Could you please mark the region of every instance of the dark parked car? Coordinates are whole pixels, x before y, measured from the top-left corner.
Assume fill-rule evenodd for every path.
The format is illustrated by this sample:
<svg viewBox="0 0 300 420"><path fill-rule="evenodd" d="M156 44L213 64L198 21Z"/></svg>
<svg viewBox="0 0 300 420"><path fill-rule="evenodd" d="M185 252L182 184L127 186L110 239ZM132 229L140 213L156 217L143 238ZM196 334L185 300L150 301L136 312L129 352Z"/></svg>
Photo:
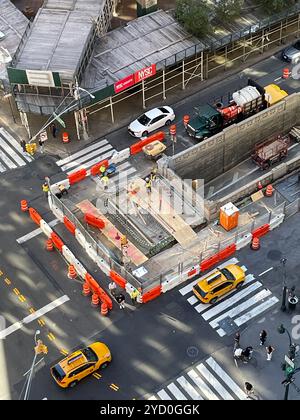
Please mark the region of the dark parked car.
<svg viewBox="0 0 300 420"><path fill-rule="evenodd" d="M296 64L300 62L300 41L299 39L296 43L284 49L282 53L282 59L288 62L293 62L291 63Z"/></svg>

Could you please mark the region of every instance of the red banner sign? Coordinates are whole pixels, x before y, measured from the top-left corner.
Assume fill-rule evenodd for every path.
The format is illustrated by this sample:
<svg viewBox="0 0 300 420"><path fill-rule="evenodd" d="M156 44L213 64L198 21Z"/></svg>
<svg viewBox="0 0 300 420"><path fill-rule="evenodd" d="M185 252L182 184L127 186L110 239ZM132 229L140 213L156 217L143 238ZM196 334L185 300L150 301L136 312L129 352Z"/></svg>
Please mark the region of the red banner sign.
<svg viewBox="0 0 300 420"><path fill-rule="evenodd" d="M119 81L114 84L114 89L115 93L118 93L134 85L135 84L134 75L132 74L123 79Z"/></svg>
<svg viewBox="0 0 300 420"><path fill-rule="evenodd" d="M156 74L156 66L157 65L153 64L152 65L148 67L138 71L134 74L134 79L135 83L139 83L139 82L148 78L151 77Z"/></svg>

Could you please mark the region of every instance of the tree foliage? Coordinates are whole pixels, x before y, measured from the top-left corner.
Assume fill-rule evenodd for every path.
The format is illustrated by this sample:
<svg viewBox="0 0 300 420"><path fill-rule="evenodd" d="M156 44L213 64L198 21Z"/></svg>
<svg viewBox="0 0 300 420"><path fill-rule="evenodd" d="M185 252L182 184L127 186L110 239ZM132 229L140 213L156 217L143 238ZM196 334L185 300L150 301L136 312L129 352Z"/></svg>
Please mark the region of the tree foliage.
<svg viewBox="0 0 300 420"><path fill-rule="evenodd" d="M239 15L242 9L243 3L244 5L244 0L217 0L216 2L215 9L217 17L221 20L225 20L227 21Z"/></svg>
<svg viewBox="0 0 300 420"><path fill-rule="evenodd" d="M185 28L189 32L197 37L201 37L206 35L212 31L210 20L210 16L211 10L207 5L207 3L203 0L176 0L176 9L175 14L177 19Z"/></svg>
<svg viewBox="0 0 300 420"><path fill-rule="evenodd" d="M289 7L299 3L299 0L260 0L256 2L260 4L261 4L264 10L270 14L279 13L285 10L286 10L287 12Z"/></svg>

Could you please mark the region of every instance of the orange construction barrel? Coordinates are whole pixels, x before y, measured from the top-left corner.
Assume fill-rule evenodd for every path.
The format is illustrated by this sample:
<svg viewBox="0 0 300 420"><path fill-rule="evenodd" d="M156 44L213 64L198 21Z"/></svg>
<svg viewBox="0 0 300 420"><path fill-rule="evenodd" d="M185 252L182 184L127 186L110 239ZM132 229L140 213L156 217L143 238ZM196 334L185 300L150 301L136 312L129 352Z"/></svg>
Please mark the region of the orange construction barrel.
<svg viewBox="0 0 300 420"><path fill-rule="evenodd" d="M239 209L232 203L230 202L220 208L220 224L225 230L229 231L233 229L238 226Z"/></svg>
<svg viewBox="0 0 300 420"><path fill-rule="evenodd" d="M63 143L69 143L70 141L69 136L67 132L64 132L62 136L62 139Z"/></svg>

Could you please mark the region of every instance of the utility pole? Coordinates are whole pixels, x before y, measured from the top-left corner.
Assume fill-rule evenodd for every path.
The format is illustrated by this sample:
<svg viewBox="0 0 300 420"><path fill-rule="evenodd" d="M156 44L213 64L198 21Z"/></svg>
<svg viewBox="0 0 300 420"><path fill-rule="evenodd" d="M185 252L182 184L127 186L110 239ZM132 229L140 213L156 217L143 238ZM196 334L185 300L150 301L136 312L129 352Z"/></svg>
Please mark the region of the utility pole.
<svg viewBox="0 0 300 420"><path fill-rule="evenodd" d="M79 107L79 111L75 113L75 117L77 129L77 136L79 141L80 139L80 128L82 129L83 137L84 140L88 140L89 136L88 134L87 119L86 113L85 109L82 108L82 105L80 91L81 90L85 91L84 89L79 87L78 80L76 76L75 80L75 84L74 95L75 100L78 101ZM94 97L87 90L86 92L92 97Z"/></svg>
<svg viewBox="0 0 300 420"><path fill-rule="evenodd" d="M35 353L34 357L29 373L28 377L24 396L24 400L28 400L33 376L34 369L36 361L38 355L42 353L46 355L48 351L47 346L44 345L41 340L37 340L36 337L40 334L40 330L36 330L34 337L35 346L34 349Z"/></svg>
<svg viewBox="0 0 300 420"><path fill-rule="evenodd" d="M286 310L286 296L287 292L286 277L286 265L287 259L285 258L281 258L280 263L282 264L283 274L283 281L282 294L282 298L281 311L285 312Z"/></svg>

